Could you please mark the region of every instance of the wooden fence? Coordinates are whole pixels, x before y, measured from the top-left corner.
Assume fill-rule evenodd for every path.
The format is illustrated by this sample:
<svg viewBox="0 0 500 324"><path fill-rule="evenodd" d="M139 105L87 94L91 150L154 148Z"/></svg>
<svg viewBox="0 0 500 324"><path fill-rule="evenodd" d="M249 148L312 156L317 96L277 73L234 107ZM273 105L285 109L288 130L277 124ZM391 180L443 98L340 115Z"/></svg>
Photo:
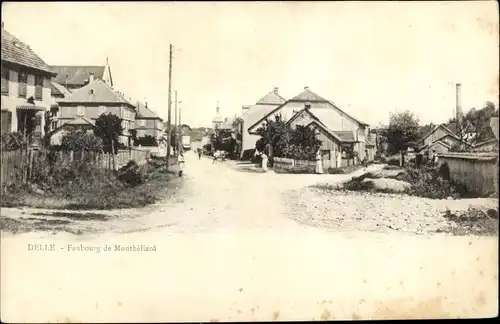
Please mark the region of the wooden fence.
<svg viewBox="0 0 500 324"><path fill-rule="evenodd" d="M450 172L450 176L452 180L458 181L466 185L469 190L475 191L483 195L494 193L498 194L498 171L499 164L498 153L445 153L437 155L439 163L447 163Z"/></svg>
<svg viewBox="0 0 500 324"><path fill-rule="evenodd" d="M47 152L42 150L21 150L1 152L0 157L0 185L2 186L20 182L25 183L33 176L34 165L37 163L46 163L44 159ZM83 152L66 152L60 151L55 154L54 159L60 161L81 161L85 163L92 163L104 169L113 170L113 163L112 154L107 153ZM150 157L149 150L135 148L130 149L119 150L116 156L116 169L118 169L126 164L132 159L139 165L145 164Z"/></svg>
<svg viewBox="0 0 500 324"><path fill-rule="evenodd" d="M279 158L275 157L273 167L275 172L280 173L315 173L316 162L314 161L301 160L297 160L286 158Z"/></svg>

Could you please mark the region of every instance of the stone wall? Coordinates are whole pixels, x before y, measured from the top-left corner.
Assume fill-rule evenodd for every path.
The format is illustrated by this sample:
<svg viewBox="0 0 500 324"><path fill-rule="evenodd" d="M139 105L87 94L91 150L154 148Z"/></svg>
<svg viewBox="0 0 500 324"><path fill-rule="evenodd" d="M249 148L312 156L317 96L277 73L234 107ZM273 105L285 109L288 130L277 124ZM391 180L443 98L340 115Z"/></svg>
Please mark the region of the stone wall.
<svg viewBox="0 0 500 324"><path fill-rule="evenodd" d="M466 185L469 190L477 191L479 193L483 195L488 195L495 192L498 196L498 177L499 173L498 164L498 154L492 153L446 153L444 154L439 154L438 159L440 163L447 163L450 171L450 175L452 180L461 182Z"/></svg>

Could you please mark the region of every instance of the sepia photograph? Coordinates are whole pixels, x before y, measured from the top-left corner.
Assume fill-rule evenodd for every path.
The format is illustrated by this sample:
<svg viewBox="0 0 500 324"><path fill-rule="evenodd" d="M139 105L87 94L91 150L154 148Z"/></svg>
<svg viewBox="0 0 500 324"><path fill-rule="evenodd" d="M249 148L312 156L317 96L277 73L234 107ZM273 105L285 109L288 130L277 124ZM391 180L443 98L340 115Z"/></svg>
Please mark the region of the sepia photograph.
<svg viewBox="0 0 500 324"><path fill-rule="evenodd" d="M234 322L490 318L498 317L499 153L499 6L497 1L250 1L14 2L1 2L0 275L0 321L10 323Z"/></svg>

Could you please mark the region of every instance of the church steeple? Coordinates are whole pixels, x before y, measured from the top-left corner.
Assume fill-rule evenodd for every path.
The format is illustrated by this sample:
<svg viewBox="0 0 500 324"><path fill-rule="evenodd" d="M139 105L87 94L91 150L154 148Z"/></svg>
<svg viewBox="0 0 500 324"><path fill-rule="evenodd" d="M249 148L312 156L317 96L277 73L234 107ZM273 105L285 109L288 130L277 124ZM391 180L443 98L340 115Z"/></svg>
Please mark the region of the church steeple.
<svg viewBox="0 0 500 324"><path fill-rule="evenodd" d="M213 127L214 129L218 129L219 127L223 122L222 118L220 114L220 110L219 103L217 100L216 113L212 121Z"/></svg>
<svg viewBox="0 0 500 324"><path fill-rule="evenodd" d="M113 87L113 83L110 66L109 65L109 61L107 56L106 59L106 64L104 70L103 77L103 81L109 85L109 86Z"/></svg>

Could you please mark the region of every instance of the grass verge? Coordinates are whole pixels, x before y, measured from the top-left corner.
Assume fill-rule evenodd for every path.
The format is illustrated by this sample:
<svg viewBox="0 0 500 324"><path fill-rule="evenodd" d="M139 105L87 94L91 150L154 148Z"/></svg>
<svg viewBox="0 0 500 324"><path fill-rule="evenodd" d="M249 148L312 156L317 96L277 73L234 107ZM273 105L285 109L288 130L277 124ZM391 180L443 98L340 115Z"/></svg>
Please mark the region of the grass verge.
<svg viewBox="0 0 500 324"><path fill-rule="evenodd" d="M103 170L94 170L82 176L56 186L43 186L35 187L28 185L13 187L3 191L0 200L0 207L25 207L55 209L82 210L88 210L95 209L100 210L144 207L163 198L170 192L178 190L180 182L175 170L167 171L164 166L150 165L144 167L147 176L144 182L138 185L129 185L118 180L115 173Z"/></svg>

